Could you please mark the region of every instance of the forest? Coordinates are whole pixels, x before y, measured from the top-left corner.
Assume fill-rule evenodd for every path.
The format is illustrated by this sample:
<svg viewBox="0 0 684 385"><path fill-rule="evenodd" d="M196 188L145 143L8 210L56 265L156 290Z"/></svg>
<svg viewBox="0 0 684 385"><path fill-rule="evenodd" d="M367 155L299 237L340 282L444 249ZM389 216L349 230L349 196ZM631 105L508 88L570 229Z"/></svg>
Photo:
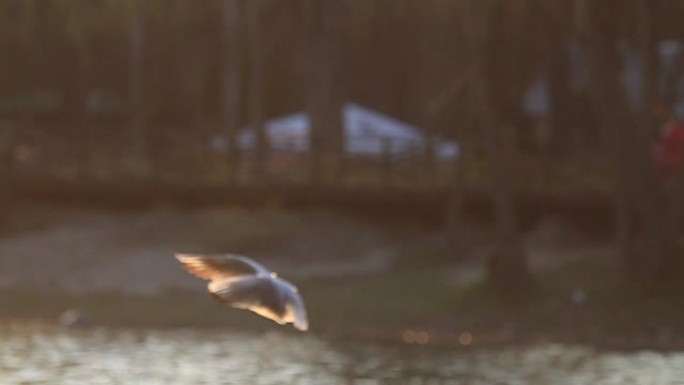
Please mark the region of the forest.
<svg viewBox="0 0 684 385"><path fill-rule="evenodd" d="M491 280L501 293L530 293L535 283L527 271L516 201L537 182L543 192L567 198L605 196L614 211L614 237L622 259L626 283L651 294L677 283L684 269L679 242L684 204L684 171L663 174L654 167L653 151L658 146L662 124L682 118L682 53L684 2L661 0L433 0L411 1L381 0L348 1L332 0L5 0L0 3L0 116L7 163L36 159L38 151L59 153L77 166L96 174L97 162L124 161L142 173L159 173L203 152L202 145L218 134L227 141L219 178L236 179L242 159L236 138L245 126L254 127L256 140L250 154L250 171L255 175L267 174L270 149L264 123L269 119L302 110L310 116L310 148L306 155L306 176L318 182L351 168L344 154L342 105L356 102L421 128L426 134L459 142L459 160L439 175L449 197L442 209L448 213L448 231L458 238L459 215L465 193L471 188L490 197L496 224L497 243L489 261ZM13 164L5 180L21 180L21 165ZM414 171L408 184L420 184L426 171ZM56 159L43 157L41 166L49 167Z"/></svg>

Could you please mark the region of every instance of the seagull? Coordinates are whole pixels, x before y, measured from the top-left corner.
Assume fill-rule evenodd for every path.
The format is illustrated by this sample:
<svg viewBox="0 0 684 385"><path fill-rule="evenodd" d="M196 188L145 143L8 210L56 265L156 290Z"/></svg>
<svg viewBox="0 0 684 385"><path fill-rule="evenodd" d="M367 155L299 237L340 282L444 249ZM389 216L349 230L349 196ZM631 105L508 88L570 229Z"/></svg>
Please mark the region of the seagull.
<svg viewBox="0 0 684 385"><path fill-rule="evenodd" d="M188 272L198 277L209 281L207 286L209 294L216 300L229 306L252 311L281 325L291 323L300 331L308 331L308 321L305 307L296 287L273 272L248 257L233 254L215 255L187 254L175 254L175 258L179 261Z"/></svg>

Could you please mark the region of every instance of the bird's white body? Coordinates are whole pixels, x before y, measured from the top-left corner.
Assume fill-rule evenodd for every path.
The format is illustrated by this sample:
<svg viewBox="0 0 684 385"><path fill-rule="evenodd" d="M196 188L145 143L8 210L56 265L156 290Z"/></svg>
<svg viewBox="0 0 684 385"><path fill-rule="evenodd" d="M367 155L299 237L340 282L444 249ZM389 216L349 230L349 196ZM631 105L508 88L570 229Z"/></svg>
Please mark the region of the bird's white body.
<svg viewBox="0 0 684 385"><path fill-rule="evenodd" d="M175 254L177 258L189 273L209 281L207 286L210 294L217 300L230 306L249 310L280 324L292 323L299 330L304 331L308 329L308 321L306 311L302 300L296 287L256 262L247 257L234 255L215 255Z"/></svg>

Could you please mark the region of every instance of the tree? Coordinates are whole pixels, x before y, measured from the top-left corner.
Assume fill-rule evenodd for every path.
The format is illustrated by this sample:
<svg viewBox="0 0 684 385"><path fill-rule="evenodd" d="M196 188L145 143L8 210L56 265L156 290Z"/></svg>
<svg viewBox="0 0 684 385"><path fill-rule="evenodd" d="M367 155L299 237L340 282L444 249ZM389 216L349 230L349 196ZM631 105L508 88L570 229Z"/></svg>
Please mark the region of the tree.
<svg viewBox="0 0 684 385"><path fill-rule="evenodd" d="M221 38L222 36L222 46L221 91L221 104L220 108L221 122L227 141L227 150L230 158L229 163L230 168L228 177L231 181L235 176L236 153L238 148L235 142L240 120L241 72L241 44L242 30L243 0L223 0Z"/></svg>
<svg viewBox="0 0 684 385"><path fill-rule="evenodd" d="M582 30L589 63L594 98L600 107L603 127L611 143L617 179L616 187L617 227L616 236L628 283L644 292L651 293L680 280L682 269L677 253L677 242L684 210L684 171L680 172L669 181L656 174L653 164L652 151L654 144L652 106L655 99L656 61L656 42L655 17L657 9L645 0L633 0L623 9L621 17L616 17L614 10L625 4L621 2L581 2ZM624 64L618 51L620 43L635 47L636 56L641 64L640 77L637 101L630 100L619 76ZM631 23L625 22L631 18Z"/></svg>
<svg viewBox="0 0 684 385"><path fill-rule="evenodd" d="M130 126L132 134L132 140L134 151L134 155L139 162L143 163L142 167L150 171L149 157L148 128L146 123L145 90L145 39L144 12L141 4L136 3L131 9L129 23L129 84Z"/></svg>
<svg viewBox="0 0 684 385"><path fill-rule="evenodd" d="M306 19L309 48L308 73L311 78L305 80L309 85L306 103L310 121L311 180L315 183L321 180L322 167L325 163L326 154L332 154L337 172L342 162L344 141L343 122L343 107L346 95L344 84L346 23L348 2L335 0L305 0Z"/></svg>
<svg viewBox="0 0 684 385"><path fill-rule="evenodd" d="M254 0L247 3L248 43L248 47L250 68L249 72L250 76L249 91L249 112L251 127L254 133L254 148L253 161L254 175L258 177L262 176L264 171L266 159L266 152L268 149L268 139L265 130L264 124L265 118L263 106L264 76L264 53L265 49L262 31L261 15L263 5L261 0Z"/></svg>
<svg viewBox="0 0 684 385"><path fill-rule="evenodd" d="M488 0L477 2L465 2L468 8L463 14L464 33L468 40L467 55L469 59L468 74L472 99L478 114L481 128L484 134L485 150L492 175L492 190L494 211L496 220L496 239L494 249L488 260L488 270L490 282L499 293L507 295L524 296L533 289L533 281L528 269L524 247L518 226L512 176L512 169L515 159L515 145L511 139L513 126L505 120L506 116L501 105L496 103L492 96L496 92L500 92L510 84L497 83L494 76L501 76L506 80L505 73L487 73L487 68L491 69L493 60L504 61L511 58L504 58L491 51L497 47L493 42L496 37L495 16L497 11L501 12L502 0ZM500 29L497 33L510 33Z"/></svg>

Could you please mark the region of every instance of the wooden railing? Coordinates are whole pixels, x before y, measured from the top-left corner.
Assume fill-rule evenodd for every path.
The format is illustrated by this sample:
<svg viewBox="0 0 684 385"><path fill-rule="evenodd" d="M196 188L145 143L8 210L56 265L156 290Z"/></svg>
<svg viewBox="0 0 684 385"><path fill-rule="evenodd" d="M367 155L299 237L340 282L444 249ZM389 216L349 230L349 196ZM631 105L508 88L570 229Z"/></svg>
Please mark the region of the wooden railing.
<svg viewBox="0 0 684 385"><path fill-rule="evenodd" d="M368 187L409 189L444 188L450 184L455 159L437 159L430 143L425 141L399 142L391 138L383 138L379 147L370 145L367 149L356 147L353 152L334 153L325 151L317 158L312 157L310 152L295 145L287 146L280 142L276 148L267 148L264 152L242 147L233 153L211 147L205 138L189 136L181 140L152 142L146 157L142 158L131 153L129 144L119 137L105 136L75 140L45 135L23 135L19 132L11 146L11 168L17 181L45 180L89 182L128 183L132 180L154 181L166 185L224 186L228 183L236 185L289 185L304 186L314 183L334 187ZM319 175L311 176L312 162L319 162ZM259 161L263 166L259 173L254 166Z"/></svg>

